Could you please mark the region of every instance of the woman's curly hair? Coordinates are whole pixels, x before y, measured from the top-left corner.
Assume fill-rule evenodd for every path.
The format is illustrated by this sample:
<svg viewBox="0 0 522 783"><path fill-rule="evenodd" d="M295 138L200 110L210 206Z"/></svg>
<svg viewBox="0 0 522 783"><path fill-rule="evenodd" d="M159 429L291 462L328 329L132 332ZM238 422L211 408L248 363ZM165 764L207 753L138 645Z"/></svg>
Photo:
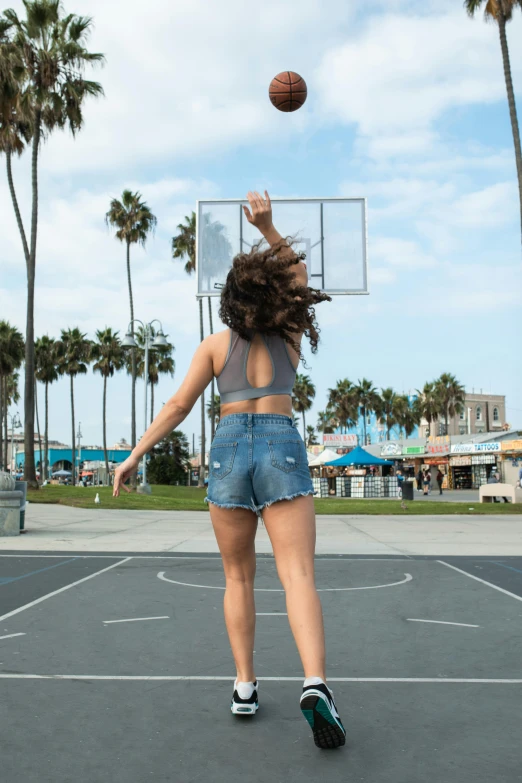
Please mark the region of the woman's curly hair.
<svg viewBox="0 0 522 783"><path fill-rule="evenodd" d="M316 322L315 305L324 301L331 301L331 297L319 290L298 284L292 268L306 257L304 253L279 252L293 243L288 239L264 250L255 245L249 253L240 253L234 259L221 294L219 316L223 323L246 340L252 340L252 333L259 332L268 335L278 335L291 345L304 361L300 346L295 340L294 333L303 333L309 338L312 353L316 353L319 340L319 329Z"/></svg>

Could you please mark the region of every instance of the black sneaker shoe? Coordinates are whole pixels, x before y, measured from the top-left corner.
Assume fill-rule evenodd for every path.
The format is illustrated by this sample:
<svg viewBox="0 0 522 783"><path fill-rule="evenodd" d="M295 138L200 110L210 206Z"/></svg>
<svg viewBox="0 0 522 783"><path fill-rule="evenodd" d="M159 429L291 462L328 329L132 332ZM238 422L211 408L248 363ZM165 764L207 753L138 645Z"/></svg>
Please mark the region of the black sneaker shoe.
<svg viewBox="0 0 522 783"><path fill-rule="evenodd" d="M258 686L257 679L254 683L254 689L251 697L247 699L243 699L240 697L236 688L236 681L234 684L234 690L231 705L231 710L233 714L240 715L254 715L259 708L258 699Z"/></svg>
<svg viewBox="0 0 522 783"><path fill-rule="evenodd" d="M326 684L322 683L304 687L300 702L301 710L313 731L314 741L317 747L324 749L336 748L345 745L346 733L334 703L333 694Z"/></svg>

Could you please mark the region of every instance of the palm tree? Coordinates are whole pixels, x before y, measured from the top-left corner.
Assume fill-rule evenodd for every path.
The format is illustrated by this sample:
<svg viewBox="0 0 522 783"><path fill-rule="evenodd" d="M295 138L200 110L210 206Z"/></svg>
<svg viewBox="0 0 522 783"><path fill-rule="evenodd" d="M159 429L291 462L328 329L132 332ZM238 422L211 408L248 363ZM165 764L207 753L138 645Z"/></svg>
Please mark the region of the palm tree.
<svg viewBox="0 0 522 783"><path fill-rule="evenodd" d="M19 330L12 326L6 320L0 320L0 465L7 466L7 447L8 443L7 424L7 416L11 393L9 395L10 379L18 368L22 365L25 349L23 336Z"/></svg>
<svg viewBox="0 0 522 783"><path fill-rule="evenodd" d="M214 405L212 405L212 401L208 402L206 407L207 411L207 416L211 422L214 421L214 427L216 427L219 422L220 418L220 395L216 394L214 396Z"/></svg>
<svg viewBox="0 0 522 783"><path fill-rule="evenodd" d="M398 422L398 416L399 411L398 400L398 396L394 390L390 387L381 390L378 407L376 412L380 423L385 425L386 429L386 440L390 440L390 433L392 429Z"/></svg>
<svg viewBox="0 0 522 783"><path fill-rule="evenodd" d="M364 378L358 381L358 385L354 389L354 395L356 399L358 408L360 408L363 419L363 432L364 446L367 442L366 428L367 422L367 415L379 409L379 396L371 381Z"/></svg>
<svg viewBox="0 0 522 783"><path fill-rule="evenodd" d="M415 407L411 405L407 396L405 395L405 399L407 403L400 415L400 420L401 426L404 430L406 439L408 439L420 422L420 418Z"/></svg>
<svg viewBox="0 0 522 783"><path fill-rule="evenodd" d="M306 431L305 412L311 408L316 392L315 387L308 376L297 373L293 389L292 398L292 406L295 411L302 414L303 420L303 439L306 444Z"/></svg>
<svg viewBox="0 0 522 783"><path fill-rule="evenodd" d="M45 412L44 435L44 460L40 459L41 471L41 478L45 481L48 477L48 390L49 384L58 380L59 375L56 366L57 362L56 349L56 341L45 334L43 337L37 339L35 345L35 376L37 380L44 384L45 390Z"/></svg>
<svg viewBox="0 0 522 783"><path fill-rule="evenodd" d="M87 96L98 97L103 93L101 84L83 78L84 66L104 62L104 55L90 52L84 47L92 27L92 18L72 14L64 15L60 0L24 0L26 18L22 20L12 8L4 11L0 25L0 76L3 86L0 91L5 97L11 90L10 128L4 148L7 154L9 185L25 258L27 271L27 308L25 346L24 436L25 461L24 466L25 478L31 487L37 488L34 457L35 371L34 346L34 305L38 212L38 155L42 140L57 128L69 127L73 135L83 126L82 104ZM32 144L32 201L29 242L23 223L12 180L11 163L12 152L20 153L24 142L30 139Z"/></svg>
<svg viewBox="0 0 522 783"><path fill-rule="evenodd" d="M418 417L426 420L430 426L430 433L432 422L437 421L441 412L440 400L436 390L434 382L426 382L422 390L417 390L417 396L414 402L413 408Z"/></svg>
<svg viewBox="0 0 522 783"><path fill-rule="evenodd" d="M485 21L495 21L498 26L507 94L509 111L515 150L515 156L518 180L521 220L522 228L522 156L520 136L515 101L506 31L506 25L511 19L516 6L522 8L522 0L485 0ZM483 6L483 0L464 0L464 6L470 17L474 17L475 13Z"/></svg>
<svg viewBox="0 0 522 783"><path fill-rule="evenodd" d="M326 412L332 414L331 422L341 427L341 433L350 427L356 425L358 417L357 404L354 394L354 384L348 379L338 380L335 389L329 389L329 397Z"/></svg>
<svg viewBox="0 0 522 783"><path fill-rule="evenodd" d="M93 366L93 371L101 374L103 378L103 402L102 407L103 429L103 446L107 480L109 479L109 467L107 447L106 422L107 379L114 376L114 372L119 371L124 365L124 359L123 350L120 339L117 332L113 332L109 326L104 329L96 331L96 340L91 347L91 357L95 362Z"/></svg>
<svg viewBox="0 0 522 783"><path fill-rule="evenodd" d="M185 224L181 223L177 225L178 234L172 238L172 255L174 259L181 259L186 261L185 266L185 272L190 275L195 271L196 259L196 217L195 212L192 212L191 217L185 216ZM199 474L198 486L203 487L205 475L205 395L203 391L201 398L201 467ZM200 340L203 341L204 337L203 310L203 304L202 297L198 297L199 306L200 328Z"/></svg>
<svg viewBox="0 0 522 783"><path fill-rule="evenodd" d="M314 427L308 424L306 428L307 437L306 442L306 446L309 447L314 445L318 445L318 441L317 441Z"/></svg>
<svg viewBox="0 0 522 783"><path fill-rule="evenodd" d="M435 382L435 390L440 401L445 421L445 434L449 436L449 418L461 413L464 409L465 397L465 388L459 382L455 376L449 373L443 373Z"/></svg>
<svg viewBox="0 0 522 783"><path fill-rule="evenodd" d="M72 432L72 482L75 486L75 423L74 400L74 379L78 374L87 374L87 365L91 358L92 343L86 337L78 328L75 328L61 331L61 339L56 343L57 353L57 368L60 375L69 375L70 379L71 410Z"/></svg>
<svg viewBox="0 0 522 783"><path fill-rule="evenodd" d="M130 332L134 337L134 308L131 277L130 256L130 248L132 244L138 244L145 247L148 236L156 228L157 220L139 192L134 193L127 189L123 191L121 200L112 199L109 210L105 217L107 225L116 228L116 238L126 244L126 262L130 309ZM131 424L131 445L133 449L136 445L136 349L132 347L131 356L132 361Z"/></svg>
<svg viewBox="0 0 522 783"><path fill-rule="evenodd" d="M337 424L332 412L328 410L318 413L318 422L316 426L317 431L326 434L330 434L334 432L335 427Z"/></svg>

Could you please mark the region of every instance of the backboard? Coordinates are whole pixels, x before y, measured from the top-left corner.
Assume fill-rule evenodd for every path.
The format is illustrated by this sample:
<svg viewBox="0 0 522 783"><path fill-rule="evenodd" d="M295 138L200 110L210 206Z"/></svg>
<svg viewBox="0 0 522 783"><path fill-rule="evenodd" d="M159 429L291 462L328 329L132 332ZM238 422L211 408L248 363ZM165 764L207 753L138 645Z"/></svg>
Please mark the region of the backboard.
<svg viewBox="0 0 522 783"><path fill-rule="evenodd" d="M366 198L312 198L308 199L271 199L274 226L282 236L296 238L295 249L305 251L310 286L324 291L331 295L346 295L367 294L367 253ZM245 217L242 206L248 204L248 200L201 200L197 202L196 253L196 268L198 284L198 296L219 296L234 257L240 252L248 252L252 246L263 241L263 248L266 244L258 229L251 225Z"/></svg>

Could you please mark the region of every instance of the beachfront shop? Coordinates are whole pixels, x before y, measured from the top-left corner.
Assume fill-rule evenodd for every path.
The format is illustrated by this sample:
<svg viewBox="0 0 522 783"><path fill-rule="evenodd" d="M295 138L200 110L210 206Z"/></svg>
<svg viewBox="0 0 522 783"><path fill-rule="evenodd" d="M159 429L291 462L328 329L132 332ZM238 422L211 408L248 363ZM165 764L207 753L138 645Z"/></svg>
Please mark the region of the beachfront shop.
<svg viewBox="0 0 522 783"><path fill-rule="evenodd" d="M484 443L462 443L452 445L449 458L449 489L478 489L481 485L486 483L491 473L497 466L497 461L502 449L501 442L488 442Z"/></svg>
<svg viewBox="0 0 522 783"><path fill-rule="evenodd" d="M519 473L522 466L522 439L507 441L501 442L501 454L499 455L501 480L506 483L516 486L519 479Z"/></svg>
<svg viewBox="0 0 522 783"><path fill-rule="evenodd" d="M414 478L423 462L423 457L425 453L424 445L410 446L395 442L387 442L381 447L380 454L381 458L395 460L396 468L400 469L405 477L410 478Z"/></svg>

